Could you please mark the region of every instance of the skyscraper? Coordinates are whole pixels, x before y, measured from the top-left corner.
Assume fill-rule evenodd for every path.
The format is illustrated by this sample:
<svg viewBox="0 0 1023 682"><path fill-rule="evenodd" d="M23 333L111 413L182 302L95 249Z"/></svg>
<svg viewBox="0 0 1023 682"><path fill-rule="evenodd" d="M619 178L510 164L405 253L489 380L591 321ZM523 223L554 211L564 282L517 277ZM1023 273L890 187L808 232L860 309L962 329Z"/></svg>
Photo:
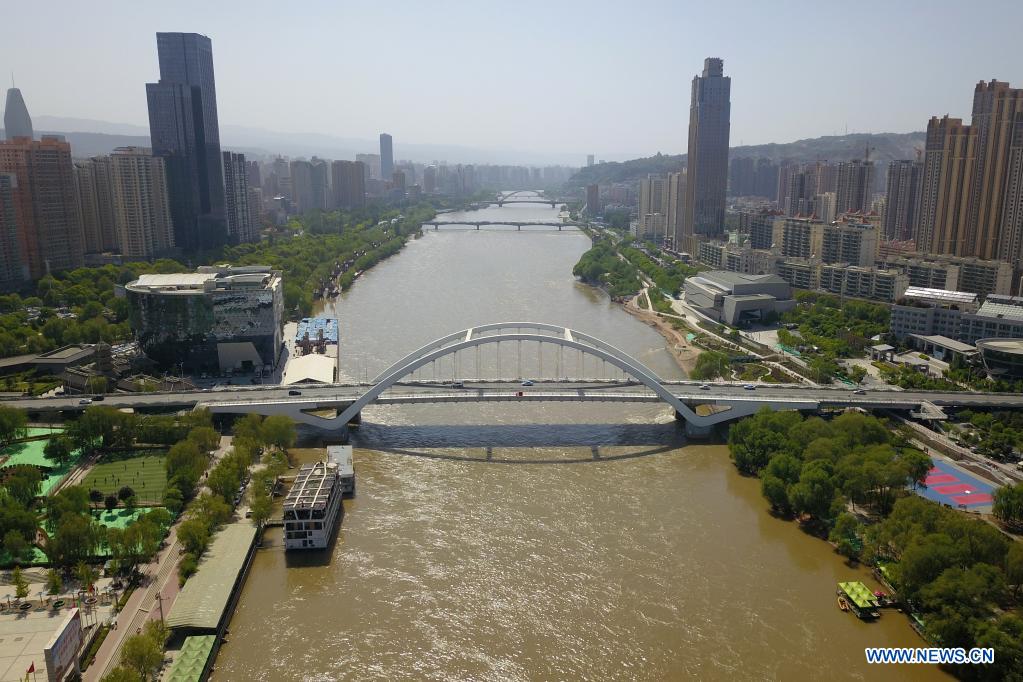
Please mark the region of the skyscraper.
<svg viewBox="0 0 1023 682"><path fill-rule="evenodd" d="M730 77L723 76L723 61L719 58L706 58L702 75L693 77L692 86L689 131L686 195L683 218L683 237L688 240L695 235L720 236L724 230L725 199L728 176L728 154L730 123ZM690 244L675 247L691 249Z"/></svg>
<svg viewBox="0 0 1023 682"><path fill-rule="evenodd" d="M38 279L50 272L80 267L83 263L83 233L75 192L74 169L72 162L70 145L58 136L43 136L41 142L22 137L0 143L0 173L14 174L17 184L13 192L19 243L23 260L27 264L31 279Z"/></svg>
<svg viewBox="0 0 1023 682"><path fill-rule="evenodd" d="M971 122L971 128L976 136L975 161L977 168L974 178L970 216L971 233L968 237L973 244L973 255L987 259L999 257L1017 263L1022 259L1017 240L1015 250L1007 246L1014 241L1003 223L1005 202L1011 192L1014 179L1017 188L1023 177L1017 175L1013 179L1010 161L1012 145L1019 146L1019 138L1014 138L1014 132L1019 130L1019 122L1023 117L1023 88L1011 88L1009 83L993 80L987 83L979 82L975 88Z"/></svg>
<svg viewBox="0 0 1023 682"><path fill-rule="evenodd" d="M4 115L5 139L12 140L17 137L34 138L32 122L20 90L13 87L7 91Z"/></svg>
<svg viewBox="0 0 1023 682"><path fill-rule="evenodd" d="M380 175L380 179L387 181L391 181L394 169L393 159L392 136L386 133L382 133L379 137Z"/></svg>
<svg viewBox="0 0 1023 682"><path fill-rule="evenodd" d="M228 232L233 243L247 243L256 240L256 229L251 211L248 182L249 165L246 160L244 155L226 151L222 152L225 184L225 207Z"/></svg>
<svg viewBox="0 0 1023 682"><path fill-rule="evenodd" d="M332 184L334 192L335 205L340 208L357 208L365 205L365 164L360 161L341 161L333 161L332 168Z"/></svg>
<svg viewBox="0 0 1023 682"><path fill-rule="evenodd" d="M23 260L18 237L18 227L15 203L15 191L17 187L17 177L10 173L0 173L0 290L5 292L18 290L23 286L28 278L28 269Z"/></svg>
<svg viewBox="0 0 1023 682"><path fill-rule="evenodd" d="M678 251L682 251L682 233L685 210L685 205L687 174L685 170L668 174L666 233L666 237L670 237L670 247Z"/></svg>
<svg viewBox="0 0 1023 682"><path fill-rule="evenodd" d="M587 216L594 217L600 214L599 186L596 184L589 184L586 189L586 203L585 208Z"/></svg>
<svg viewBox="0 0 1023 682"><path fill-rule="evenodd" d="M193 33L156 33L160 71L159 82L146 84L153 154L165 159L171 212L177 246L188 252L224 244L227 238L223 176L211 42L208 37Z"/></svg>
<svg viewBox="0 0 1023 682"><path fill-rule="evenodd" d="M586 162L587 167L595 165L594 164L594 154L588 154L587 157L587 164Z"/></svg>
<svg viewBox="0 0 1023 682"><path fill-rule="evenodd" d="M312 176L312 208L318 210L328 210L331 204L331 188L330 183L331 175L331 171L329 162L325 160L314 157L311 162Z"/></svg>
<svg viewBox="0 0 1023 682"><path fill-rule="evenodd" d="M117 148L110 157L111 183L113 197L114 219L120 251L124 256L132 258L152 258L165 253L174 246L174 237L167 192L167 185L163 159L152 155L149 149L134 147Z"/></svg>
<svg viewBox="0 0 1023 682"><path fill-rule="evenodd" d="M638 218L635 236L642 240L660 241L665 236L667 225L669 198L667 178L660 176L650 175L640 181L640 194Z"/></svg>
<svg viewBox="0 0 1023 682"><path fill-rule="evenodd" d="M119 252L118 236L115 226L110 156L97 156L84 161L75 162L75 170L76 194L82 221L84 240L84 253Z"/></svg>
<svg viewBox="0 0 1023 682"><path fill-rule="evenodd" d="M918 249L926 253L956 255L970 255L966 237L968 219L969 189L973 183L975 137L970 127L957 118L950 118L946 115L940 119L933 117L929 121L926 133L923 183L920 212L916 232Z"/></svg>
<svg viewBox="0 0 1023 682"><path fill-rule="evenodd" d="M291 192L293 203L300 214L314 209L313 190L313 171L312 164L305 160L295 160L290 162Z"/></svg>
<svg viewBox="0 0 1023 682"><path fill-rule="evenodd" d="M895 160L888 165L886 201L882 233L885 240L911 240L915 238L914 229L919 211L922 191L923 162L908 160Z"/></svg>
<svg viewBox="0 0 1023 682"><path fill-rule="evenodd" d="M836 197L836 211L839 216L845 213L867 212L870 210L874 179L873 172L873 162L858 160L842 162L837 165L837 180L835 189ZM821 187L822 191L831 191L825 187Z"/></svg>

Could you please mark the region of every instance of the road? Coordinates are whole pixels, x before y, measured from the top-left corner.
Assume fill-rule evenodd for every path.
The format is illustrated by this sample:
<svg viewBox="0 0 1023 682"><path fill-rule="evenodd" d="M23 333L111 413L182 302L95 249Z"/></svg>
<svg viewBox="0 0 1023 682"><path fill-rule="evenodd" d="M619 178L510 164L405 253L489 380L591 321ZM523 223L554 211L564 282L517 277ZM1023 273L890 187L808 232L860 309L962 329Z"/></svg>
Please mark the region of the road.
<svg viewBox="0 0 1023 682"><path fill-rule="evenodd" d="M940 407L1023 407L1023 394L967 392L911 391L884 389L868 389L859 395L844 387L812 386L793 384L756 384L756 391L747 391L739 382L709 382L682 381L661 383L681 399L697 403L710 403L716 400L791 400L816 401L823 407L891 407L895 405L918 405L926 401ZM315 406L335 406L353 401L368 390L369 385L331 385L294 387L262 386L176 392L108 395L101 404L119 408L125 407L158 409L191 408L200 403L294 403ZM411 397L419 396L418 402L425 402L436 396L444 402L443 395L461 391L487 400L490 393L502 394L522 392L526 400L539 400L540 396L529 398L530 392L547 392L553 400L570 393L579 397L578 388L589 392L607 390L634 392L648 392L644 385L616 382L538 381L531 387L518 386L514 381L465 383L463 388L433 384L398 384L390 391L401 394L402 402L414 402ZM86 409L77 397L20 398L7 402L28 411L74 411ZM380 403L396 402L385 394Z"/></svg>

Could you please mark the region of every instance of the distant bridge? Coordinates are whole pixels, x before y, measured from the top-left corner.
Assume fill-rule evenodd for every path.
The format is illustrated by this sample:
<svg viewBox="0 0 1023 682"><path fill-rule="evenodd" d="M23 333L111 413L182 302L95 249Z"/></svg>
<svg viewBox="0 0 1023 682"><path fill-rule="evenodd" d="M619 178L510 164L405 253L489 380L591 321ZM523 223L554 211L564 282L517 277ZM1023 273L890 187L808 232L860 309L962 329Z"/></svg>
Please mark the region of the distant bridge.
<svg viewBox="0 0 1023 682"><path fill-rule="evenodd" d="M576 221L555 219L549 220L514 221L500 220L496 221L480 220L435 220L422 223L422 227L433 227L436 231L439 227L454 226L461 226L474 227L478 230L485 226L514 226L521 232L522 227L539 226L556 227L560 232L565 227L577 228L571 231L577 231L585 224Z"/></svg>
<svg viewBox="0 0 1023 682"><path fill-rule="evenodd" d="M492 203L496 203L500 207L506 204L550 204L552 208L567 202L559 199L554 199L545 197L542 192L530 190L517 190L506 194L498 195Z"/></svg>

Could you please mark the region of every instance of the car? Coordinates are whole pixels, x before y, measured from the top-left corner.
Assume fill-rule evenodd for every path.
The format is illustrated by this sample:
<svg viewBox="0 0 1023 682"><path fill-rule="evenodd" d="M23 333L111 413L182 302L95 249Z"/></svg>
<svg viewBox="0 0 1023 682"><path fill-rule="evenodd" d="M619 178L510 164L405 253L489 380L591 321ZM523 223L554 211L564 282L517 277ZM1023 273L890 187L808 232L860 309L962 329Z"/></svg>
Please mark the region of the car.
<svg viewBox="0 0 1023 682"><path fill-rule="evenodd" d="M89 398L83 398L79 400L79 404L82 405L87 405L92 403L93 401Z"/></svg>
<svg viewBox="0 0 1023 682"><path fill-rule="evenodd" d="M756 390L756 387L752 384L745 384L742 389L750 391Z"/></svg>
<svg viewBox="0 0 1023 682"><path fill-rule="evenodd" d="M866 393L867 392L863 389L857 389L852 392L856 395L865 395Z"/></svg>
<svg viewBox="0 0 1023 682"><path fill-rule="evenodd" d="M534 382L530 380L526 380L521 382L521 386L527 386L525 387L533 386Z"/></svg>
<svg viewBox="0 0 1023 682"><path fill-rule="evenodd" d="M301 391L297 390L289 390L288 395L291 396L297 396L301 395Z"/></svg>
<svg viewBox="0 0 1023 682"><path fill-rule="evenodd" d="M91 399L95 402L96 401L103 401L105 398L105 396L101 394L100 395L96 395Z"/></svg>
<svg viewBox="0 0 1023 682"><path fill-rule="evenodd" d="M464 383L459 381L460 382L452 382L451 387L454 388L464 388Z"/></svg>
<svg viewBox="0 0 1023 682"><path fill-rule="evenodd" d="M710 385L706 384L703 384L699 386L700 391L701 390L709 390L711 389Z"/></svg>

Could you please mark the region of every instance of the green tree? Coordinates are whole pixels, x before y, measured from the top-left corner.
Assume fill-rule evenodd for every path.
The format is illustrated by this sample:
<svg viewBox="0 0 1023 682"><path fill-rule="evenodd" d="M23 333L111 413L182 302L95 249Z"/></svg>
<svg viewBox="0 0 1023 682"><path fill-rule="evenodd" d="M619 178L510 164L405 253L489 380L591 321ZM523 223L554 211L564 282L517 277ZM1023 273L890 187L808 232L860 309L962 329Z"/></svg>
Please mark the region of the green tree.
<svg viewBox="0 0 1023 682"><path fill-rule="evenodd" d="M163 504L168 510L174 514L179 513L183 507L183 497L181 492L176 486L168 486L164 493Z"/></svg>
<svg viewBox="0 0 1023 682"><path fill-rule="evenodd" d="M837 518L834 526L829 535L829 540L836 544L836 552L850 559L858 559L861 543L862 525L853 515L846 513L840 513Z"/></svg>
<svg viewBox="0 0 1023 682"><path fill-rule="evenodd" d="M717 351L703 351L697 358L694 368L690 375L692 379L699 380L712 379L727 376L729 372L729 358L727 354Z"/></svg>
<svg viewBox="0 0 1023 682"><path fill-rule="evenodd" d="M783 480L772 474L768 473L764 473L761 482L761 490L763 495L771 505L772 509L781 513L787 514L791 513L791 505L788 496L787 490L788 486Z"/></svg>
<svg viewBox="0 0 1023 682"><path fill-rule="evenodd" d="M797 513L804 513L821 520L826 520L829 516L835 495L835 489L831 479L830 464L820 460L805 463L801 472L799 481L790 487L788 493L793 509Z"/></svg>
<svg viewBox="0 0 1023 682"><path fill-rule="evenodd" d="M185 520L178 526L177 537L182 544L186 551L193 555L198 556L204 551L209 541L210 535L209 527L202 519L193 517Z"/></svg>
<svg viewBox="0 0 1023 682"><path fill-rule="evenodd" d="M57 595L63 590L63 582L60 573L55 569L52 568L48 570L46 579L47 593L50 595Z"/></svg>
<svg viewBox="0 0 1023 682"><path fill-rule="evenodd" d="M138 677L145 682L157 679L157 674L163 662L163 650L162 645L146 632L128 638L121 647L121 660L123 665L137 673Z"/></svg>
<svg viewBox="0 0 1023 682"><path fill-rule="evenodd" d="M101 679L101 682L144 682L143 680L135 670L126 667L122 664L117 666Z"/></svg>
<svg viewBox="0 0 1023 682"><path fill-rule="evenodd" d="M280 450L284 450L293 446L296 438L296 430L294 421L291 417L284 415L273 415L264 419L260 429L260 434L263 444Z"/></svg>
<svg viewBox="0 0 1023 682"><path fill-rule="evenodd" d="M14 529L10 529L3 536L3 548L8 552L15 563L20 563L25 557L30 546L22 533Z"/></svg>
<svg viewBox="0 0 1023 682"><path fill-rule="evenodd" d="M250 506L252 523L258 528L262 527L270 517L272 512L272 502L270 497L264 493L256 494L253 491Z"/></svg>
<svg viewBox="0 0 1023 682"><path fill-rule="evenodd" d="M69 438L62 436L58 436L49 440L44 448L44 454L46 458L60 466L62 466L71 460L73 452L72 445Z"/></svg>
<svg viewBox="0 0 1023 682"><path fill-rule="evenodd" d="M23 465L7 469L4 484L7 494L23 508L28 508L39 494L41 488L42 476L40 470L33 466Z"/></svg>
<svg viewBox="0 0 1023 682"><path fill-rule="evenodd" d="M29 584L22 571L20 566L15 566L11 577L12 583L15 587L15 593L18 600L23 599L29 595Z"/></svg>
<svg viewBox="0 0 1023 682"><path fill-rule="evenodd" d="M90 565L80 560L75 569L75 575L81 585L81 589L88 591L93 587L98 577L97 571Z"/></svg>
<svg viewBox="0 0 1023 682"><path fill-rule="evenodd" d="M75 514L68 514L62 517L47 545L46 552L50 559L62 566L70 566L87 560L93 557L105 536L103 527L93 521L91 517Z"/></svg>
<svg viewBox="0 0 1023 682"><path fill-rule="evenodd" d="M1023 525L1023 483L1014 483L997 489L994 494L994 500L992 512L994 516L1009 527L1017 528Z"/></svg>
<svg viewBox="0 0 1023 682"><path fill-rule="evenodd" d="M104 497L103 493L99 490L94 488L89 491L89 498L91 506L95 507L103 503Z"/></svg>
<svg viewBox="0 0 1023 682"><path fill-rule="evenodd" d="M63 489L49 499L47 510L48 521L51 528L56 528L64 517L71 515L78 515L87 514L90 510L89 495L83 487L75 485Z"/></svg>
<svg viewBox="0 0 1023 682"><path fill-rule="evenodd" d="M0 444L4 445L18 438L24 437L26 430L27 418L26 414L23 410L4 405L0 405Z"/></svg>
<svg viewBox="0 0 1023 682"><path fill-rule="evenodd" d="M116 496L112 493L107 495L104 499L104 505L107 511L110 512L114 510L118 505L118 500Z"/></svg>

